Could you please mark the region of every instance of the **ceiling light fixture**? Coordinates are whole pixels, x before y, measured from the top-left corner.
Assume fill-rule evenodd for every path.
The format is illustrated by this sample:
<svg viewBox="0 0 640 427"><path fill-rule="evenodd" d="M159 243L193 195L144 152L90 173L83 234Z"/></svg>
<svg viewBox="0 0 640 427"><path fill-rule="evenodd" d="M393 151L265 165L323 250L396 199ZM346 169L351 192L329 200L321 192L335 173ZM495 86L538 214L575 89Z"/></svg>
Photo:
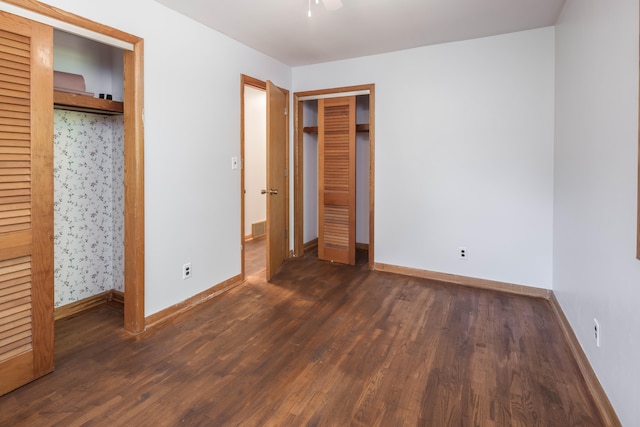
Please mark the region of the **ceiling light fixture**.
<svg viewBox="0 0 640 427"><path fill-rule="evenodd" d="M326 10L330 11L334 11L339 9L343 7L342 0L323 0L323 4ZM311 0L308 0L308 14L307 12L308 17L312 17L311 8ZM320 2L319 0L315 0L315 4L319 4Z"/></svg>

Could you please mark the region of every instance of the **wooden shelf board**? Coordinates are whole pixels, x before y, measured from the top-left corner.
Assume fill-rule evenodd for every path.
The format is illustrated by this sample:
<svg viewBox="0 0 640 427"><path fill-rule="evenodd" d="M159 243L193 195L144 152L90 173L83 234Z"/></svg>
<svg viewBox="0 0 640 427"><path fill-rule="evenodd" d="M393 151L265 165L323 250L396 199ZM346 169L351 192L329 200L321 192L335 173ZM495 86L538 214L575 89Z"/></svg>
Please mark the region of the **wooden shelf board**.
<svg viewBox="0 0 640 427"><path fill-rule="evenodd" d="M56 109L76 111L110 115L123 114L124 108L124 104L121 102L97 98L69 93L54 91L54 106Z"/></svg>
<svg viewBox="0 0 640 427"><path fill-rule="evenodd" d="M356 127L356 132L369 132L369 125L370 124L367 123L363 124L357 124ZM306 133L318 133L318 126L307 126L303 127L303 132Z"/></svg>

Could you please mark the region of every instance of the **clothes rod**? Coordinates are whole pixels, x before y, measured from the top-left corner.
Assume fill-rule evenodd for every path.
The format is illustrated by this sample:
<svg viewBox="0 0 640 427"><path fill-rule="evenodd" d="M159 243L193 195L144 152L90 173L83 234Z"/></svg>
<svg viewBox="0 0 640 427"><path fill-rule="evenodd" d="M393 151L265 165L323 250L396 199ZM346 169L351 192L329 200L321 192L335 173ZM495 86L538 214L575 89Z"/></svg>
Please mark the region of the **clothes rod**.
<svg viewBox="0 0 640 427"><path fill-rule="evenodd" d="M367 90L362 90L358 91L342 92L331 93L319 95L313 95L301 97L298 98L298 101L305 101L322 99L342 97L352 96L365 95L369 95L371 91Z"/></svg>

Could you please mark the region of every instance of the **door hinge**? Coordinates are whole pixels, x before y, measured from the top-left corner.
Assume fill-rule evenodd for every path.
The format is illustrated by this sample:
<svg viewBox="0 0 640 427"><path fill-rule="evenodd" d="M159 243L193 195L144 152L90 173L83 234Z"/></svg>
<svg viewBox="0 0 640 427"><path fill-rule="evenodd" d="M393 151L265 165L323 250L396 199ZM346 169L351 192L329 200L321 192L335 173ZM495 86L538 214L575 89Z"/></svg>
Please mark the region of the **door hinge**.
<svg viewBox="0 0 640 427"><path fill-rule="evenodd" d="M288 177L288 168L285 168L284 172L284 176L287 177Z"/></svg>
<svg viewBox="0 0 640 427"><path fill-rule="evenodd" d="M284 231L284 238L287 239L288 237L288 231L286 228Z"/></svg>
<svg viewBox="0 0 640 427"><path fill-rule="evenodd" d="M284 109L284 114L285 116L288 115L288 109L286 106Z"/></svg>

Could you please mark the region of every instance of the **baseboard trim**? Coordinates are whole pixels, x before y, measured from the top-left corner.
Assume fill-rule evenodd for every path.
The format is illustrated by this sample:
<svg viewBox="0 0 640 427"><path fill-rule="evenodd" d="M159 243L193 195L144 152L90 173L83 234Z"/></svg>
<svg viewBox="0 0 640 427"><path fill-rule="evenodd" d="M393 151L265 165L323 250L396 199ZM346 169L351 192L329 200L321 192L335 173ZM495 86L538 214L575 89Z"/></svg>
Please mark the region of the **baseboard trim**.
<svg viewBox="0 0 640 427"><path fill-rule="evenodd" d="M214 286L179 303L162 310L145 318L145 328L147 329L153 327L189 310L221 294L230 290L243 283L242 275L236 275Z"/></svg>
<svg viewBox="0 0 640 427"><path fill-rule="evenodd" d="M304 243L303 248L304 251L306 251L317 247L318 245L318 238L316 238Z"/></svg>
<svg viewBox="0 0 640 427"><path fill-rule="evenodd" d="M573 357L576 362L594 402L597 410L606 426L620 426L622 425L618 417L594 371L575 334L554 293L551 293L549 300L552 310L562 330L565 340L569 346Z"/></svg>
<svg viewBox="0 0 640 427"><path fill-rule="evenodd" d="M368 251L369 249L369 244L367 243L356 243L356 249L359 250Z"/></svg>
<svg viewBox="0 0 640 427"><path fill-rule="evenodd" d="M112 292L111 299L110 301L115 303L124 305L125 296L124 292L114 290L110 292Z"/></svg>
<svg viewBox="0 0 640 427"><path fill-rule="evenodd" d="M315 238L303 244L303 250L305 251L316 248L318 245L318 238ZM355 245L357 250L369 250L369 244L367 243L356 243Z"/></svg>
<svg viewBox="0 0 640 427"><path fill-rule="evenodd" d="M94 309L100 306L111 302L124 305L124 294L118 291L110 290L57 308L54 311L54 320L60 320L81 314Z"/></svg>
<svg viewBox="0 0 640 427"><path fill-rule="evenodd" d="M526 296L538 298L549 299L552 293L551 290L521 285L457 275L392 265L381 263L374 263L374 270L382 271L411 276L472 287L497 291Z"/></svg>

